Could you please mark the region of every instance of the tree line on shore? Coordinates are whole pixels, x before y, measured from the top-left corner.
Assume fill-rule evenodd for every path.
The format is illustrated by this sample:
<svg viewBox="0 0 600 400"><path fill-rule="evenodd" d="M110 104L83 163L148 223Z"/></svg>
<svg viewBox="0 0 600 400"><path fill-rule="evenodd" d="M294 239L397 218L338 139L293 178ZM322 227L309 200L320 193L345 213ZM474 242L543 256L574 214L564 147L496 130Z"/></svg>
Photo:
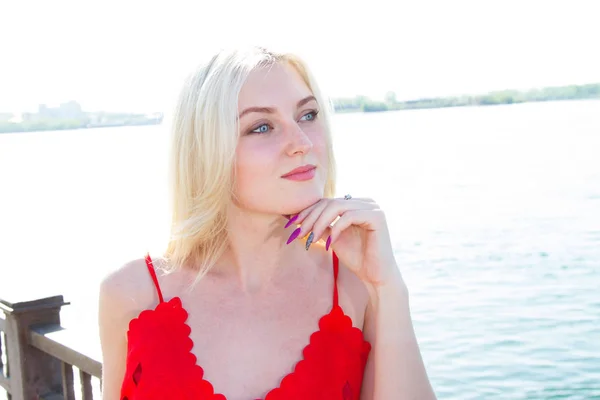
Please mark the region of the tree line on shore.
<svg viewBox="0 0 600 400"><path fill-rule="evenodd" d="M333 104L336 111L341 112L375 112L395 110L472 106L508 104L531 102L600 98L600 83L595 84L575 85L534 89L526 91L510 90L496 91L480 95L469 95L418 99L406 101L397 101L395 92L387 92L384 101L375 101L363 96L357 96L353 98L343 98L333 99Z"/></svg>
<svg viewBox="0 0 600 400"><path fill-rule="evenodd" d="M122 126L153 125L160 124L163 119L162 114L158 113L151 115L137 114L100 112L98 113L82 113L79 115L55 116L46 116L38 114L29 114L27 118L16 121L9 119L0 120L0 133L28 132L37 131L49 131L79 129Z"/></svg>

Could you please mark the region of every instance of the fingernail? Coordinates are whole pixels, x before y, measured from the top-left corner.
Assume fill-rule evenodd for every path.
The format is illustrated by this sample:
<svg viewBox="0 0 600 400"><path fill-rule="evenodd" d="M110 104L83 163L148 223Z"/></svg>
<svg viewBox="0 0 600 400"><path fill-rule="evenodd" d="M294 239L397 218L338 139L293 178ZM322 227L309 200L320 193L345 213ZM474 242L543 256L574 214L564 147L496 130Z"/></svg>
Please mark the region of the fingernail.
<svg viewBox="0 0 600 400"><path fill-rule="evenodd" d="M300 214L297 214L288 221L284 228L287 228L295 222L299 215Z"/></svg>
<svg viewBox="0 0 600 400"><path fill-rule="evenodd" d="M308 250L313 241L314 237L314 233L312 232L311 232L308 237L306 244L306 250Z"/></svg>
<svg viewBox="0 0 600 400"><path fill-rule="evenodd" d="M290 244L291 242L297 238L301 231L301 228L297 228L290 236L288 239L286 244Z"/></svg>
<svg viewBox="0 0 600 400"><path fill-rule="evenodd" d="M327 252L331 244L331 236L329 236L326 242L326 250Z"/></svg>

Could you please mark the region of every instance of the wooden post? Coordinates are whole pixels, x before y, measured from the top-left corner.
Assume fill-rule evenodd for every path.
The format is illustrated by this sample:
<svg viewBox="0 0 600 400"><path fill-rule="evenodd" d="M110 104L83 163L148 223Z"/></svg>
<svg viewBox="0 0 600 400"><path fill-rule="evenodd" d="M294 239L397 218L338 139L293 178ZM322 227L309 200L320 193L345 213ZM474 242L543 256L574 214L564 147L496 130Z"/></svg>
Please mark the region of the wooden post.
<svg viewBox="0 0 600 400"><path fill-rule="evenodd" d="M6 314L5 327L7 358L11 396L12 400L37 400L52 393L62 393L61 362L53 357L29 345L29 336L30 328L38 325L55 324L60 324L60 311L62 306L68 304L64 302L63 296L55 296L37 300L12 303L0 298L0 310Z"/></svg>

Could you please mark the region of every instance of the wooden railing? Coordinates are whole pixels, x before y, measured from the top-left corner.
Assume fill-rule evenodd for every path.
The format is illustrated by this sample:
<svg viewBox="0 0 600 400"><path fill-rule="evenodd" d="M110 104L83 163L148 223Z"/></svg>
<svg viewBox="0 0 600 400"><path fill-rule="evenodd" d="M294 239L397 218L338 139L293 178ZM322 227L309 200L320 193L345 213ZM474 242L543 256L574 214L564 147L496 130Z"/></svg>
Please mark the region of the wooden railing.
<svg viewBox="0 0 600 400"><path fill-rule="evenodd" d="M94 398L94 392L99 393L101 382L101 361L90 353L89 348L84 348L86 341L79 337L77 332L64 329L60 324L60 312L65 303L62 296L56 296L36 300L12 303L0 298L0 387L6 391L9 400L73 400L77 399L90 400ZM97 385L97 390L93 389L93 379Z"/></svg>

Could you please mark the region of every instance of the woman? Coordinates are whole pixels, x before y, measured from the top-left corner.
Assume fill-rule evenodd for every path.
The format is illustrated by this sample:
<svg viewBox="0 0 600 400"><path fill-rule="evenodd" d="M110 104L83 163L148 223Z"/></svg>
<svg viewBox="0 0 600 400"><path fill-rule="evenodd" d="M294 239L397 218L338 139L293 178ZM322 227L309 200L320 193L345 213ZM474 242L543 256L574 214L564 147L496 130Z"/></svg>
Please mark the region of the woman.
<svg viewBox="0 0 600 400"><path fill-rule="evenodd" d="M294 55L273 53L261 48L222 51L191 75L180 94L172 128L171 157L172 233L163 257L147 257L129 262L103 280L100 292L99 322L103 356L103 399L219 400L280 399L418 399L434 399L411 323L407 291L394 258L384 214L375 201L367 198L334 198L335 173L327 105L305 63Z"/></svg>

